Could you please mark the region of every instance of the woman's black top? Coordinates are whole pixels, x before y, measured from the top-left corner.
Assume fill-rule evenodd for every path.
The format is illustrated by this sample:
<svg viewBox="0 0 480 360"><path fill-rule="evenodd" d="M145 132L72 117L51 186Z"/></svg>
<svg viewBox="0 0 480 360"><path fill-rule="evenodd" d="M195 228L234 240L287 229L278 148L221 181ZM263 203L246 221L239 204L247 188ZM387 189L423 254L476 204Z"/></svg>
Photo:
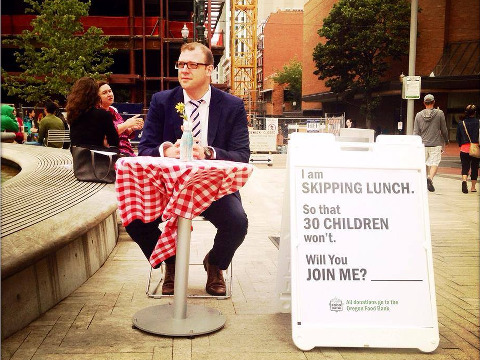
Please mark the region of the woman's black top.
<svg viewBox="0 0 480 360"><path fill-rule="evenodd" d="M70 124L70 129L71 145L87 145L104 146L104 138L106 137L109 146L114 146L118 147L119 143L119 137L112 120L111 114L105 110L97 108L91 108L82 114Z"/></svg>
<svg viewBox="0 0 480 360"><path fill-rule="evenodd" d="M469 117L462 121L459 121L457 128L457 133L456 135L458 146L468 143L470 143L469 139L466 133L463 124L465 120L465 125L467 129L471 139L471 143L479 143L479 120L473 117Z"/></svg>

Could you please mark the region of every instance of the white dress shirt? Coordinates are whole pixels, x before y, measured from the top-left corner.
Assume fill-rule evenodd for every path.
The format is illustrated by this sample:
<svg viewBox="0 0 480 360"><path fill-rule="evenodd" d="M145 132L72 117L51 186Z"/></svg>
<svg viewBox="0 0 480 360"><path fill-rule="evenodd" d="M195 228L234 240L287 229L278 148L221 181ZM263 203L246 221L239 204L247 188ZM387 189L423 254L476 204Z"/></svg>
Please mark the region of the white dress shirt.
<svg viewBox="0 0 480 360"><path fill-rule="evenodd" d="M198 110L200 122L201 130L200 139L197 139L200 141L200 145L204 146L208 146L208 128L209 110L211 94L211 89L209 85L208 90L202 97L203 102L199 105ZM194 109L194 105L190 103L191 98L188 95L184 89L183 92L186 111L188 118ZM200 99L196 100L199 101Z"/></svg>
<svg viewBox="0 0 480 360"><path fill-rule="evenodd" d="M211 95L211 88L209 85L207 92L200 98L204 101L200 105L198 109L199 113L201 130L200 137L199 141L201 146L205 147L208 146L208 132L209 110ZM185 90L183 90L185 109L188 118L194 109L194 105L190 103L191 98L188 95ZM172 143L167 141L163 143L159 146L159 153L161 157L164 157L164 150L173 145ZM213 152L213 159L217 158L215 150L211 148ZM200 99L196 100L199 101Z"/></svg>

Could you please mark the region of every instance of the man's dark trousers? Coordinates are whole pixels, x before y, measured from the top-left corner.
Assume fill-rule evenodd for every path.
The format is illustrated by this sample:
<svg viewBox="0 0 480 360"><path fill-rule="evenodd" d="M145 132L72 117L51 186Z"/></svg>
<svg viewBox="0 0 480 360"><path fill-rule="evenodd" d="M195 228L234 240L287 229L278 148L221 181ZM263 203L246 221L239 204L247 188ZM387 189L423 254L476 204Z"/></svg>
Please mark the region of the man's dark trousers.
<svg viewBox="0 0 480 360"><path fill-rule="evenodd" d="M246 235L248 227L248 221L247 216L242 206L240 196L238 192L225 196L215 201L200 215L212 223L217 229L217 233L214 239L213 247L209 255L209 263L217 266L223 270L227 269L233 257L236 250L241 244ZM156 245L158 239L161 234L159 227L161 220L160 218L147 224L138 219L135 220L126 227L126 231L139 246L147 258L149 259Z"/></svg>

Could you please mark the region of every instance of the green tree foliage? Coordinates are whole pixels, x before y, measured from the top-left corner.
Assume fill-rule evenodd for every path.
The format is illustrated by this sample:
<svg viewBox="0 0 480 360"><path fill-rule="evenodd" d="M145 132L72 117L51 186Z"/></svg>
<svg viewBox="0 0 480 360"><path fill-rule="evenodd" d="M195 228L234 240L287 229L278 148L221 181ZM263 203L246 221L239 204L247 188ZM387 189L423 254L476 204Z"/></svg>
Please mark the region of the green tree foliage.
<svg viewBox="0 0 480 360"><path fill-rule="evenodd" d="M302 66L301 62L294 58L288 64L284 65L282 71L277 71L276 75L273 77L274 81L281 85L286 83L292 99L297 102L299 106L301 102L302 90Z"/></svg>
<svg viewBox="0 0 480 360"><path fill-rule="evenodd" d="M65 98L74 82L82 76L90 76L97 78L107 75L106 71L113 63L111 56L115 50L107 48L108 37L102 36L103 31L96 27L91 27L85 30L81 22L81 16L87 16L90 5L90 1L83 2L79 0L24 0L29 6L25 12L39 14L31 23L33 30L24 30L21 35L13 39L4 40L5 43L14 45L19 50L15 52L16 60L22 70L19 75L9 75L2 68L3 86L9 96L16 96L31 103L41 102L49 98L60 100Z"/></svg>
<svg viewBox="0 0 480 360"><path fill-rule="evenodd" d="M318 30L318 34L326 40L316 46L313 53L313 59L317 69L314 73L322 80L327 79L325 83L334 93L341 94L346 92L350 94L363 93L364 101L361 110L366 118L366 126L370 127L374 111L380 100L372 96L373 91L380 83L382 77L389 66L389 60L398 60L408 52L409 36L410 2L406 0L340 0L333 7L328 17L324 19L323 27Z"/></svg>

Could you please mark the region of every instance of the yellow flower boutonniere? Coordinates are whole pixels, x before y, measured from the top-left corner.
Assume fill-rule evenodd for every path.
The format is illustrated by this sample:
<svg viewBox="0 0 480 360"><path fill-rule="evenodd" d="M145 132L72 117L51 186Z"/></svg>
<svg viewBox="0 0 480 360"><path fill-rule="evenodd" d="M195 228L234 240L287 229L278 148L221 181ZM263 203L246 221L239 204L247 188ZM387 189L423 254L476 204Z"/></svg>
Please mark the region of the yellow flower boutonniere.
<svg viewBox="0 0 480 360"><path fill-rule="evenodd" d="M188 120L187 117L185 110L185 104L182 102L180 102L176 104L175 107L176 110L182 118L186 121Z"/></svg>

